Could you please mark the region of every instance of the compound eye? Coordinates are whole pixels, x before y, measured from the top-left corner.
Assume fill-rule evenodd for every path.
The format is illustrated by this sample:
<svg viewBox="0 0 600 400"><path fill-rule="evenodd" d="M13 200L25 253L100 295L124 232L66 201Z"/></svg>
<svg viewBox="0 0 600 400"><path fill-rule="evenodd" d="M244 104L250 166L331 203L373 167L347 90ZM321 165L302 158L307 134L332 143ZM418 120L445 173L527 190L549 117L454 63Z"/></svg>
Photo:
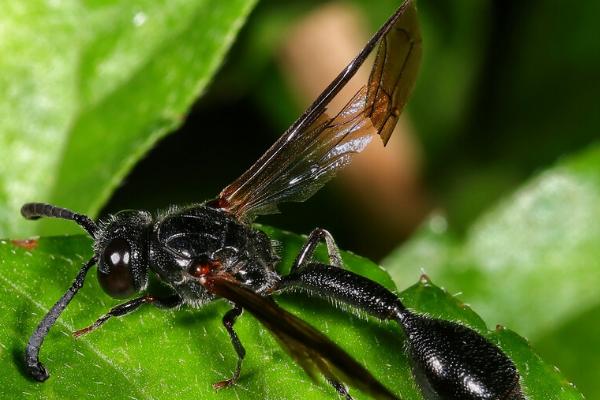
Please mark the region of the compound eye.
<svg viewBox="0 0 600 400"><path fill-rule="evenodd" d="M102 255L101 261L108 272L104 274L98 269L98 279L101 286L106 293L112 297L117 298L126 298L132 295L135 291L133 278L130 267L131 249L127 241L121 238L117 238L112 240L106 247Z"/></svg>

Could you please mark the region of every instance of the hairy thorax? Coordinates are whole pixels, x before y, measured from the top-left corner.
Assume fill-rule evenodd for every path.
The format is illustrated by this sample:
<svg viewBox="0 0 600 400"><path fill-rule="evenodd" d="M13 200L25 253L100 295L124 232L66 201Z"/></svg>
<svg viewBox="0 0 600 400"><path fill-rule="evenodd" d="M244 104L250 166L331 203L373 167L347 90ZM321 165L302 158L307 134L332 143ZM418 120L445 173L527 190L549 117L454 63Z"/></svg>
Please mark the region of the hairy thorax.
<svg viewBox="0 0 600 400"><path fill-rule="evenodd" d="M273 267L278 261L269 238L262 232L242 223L224 211L203 205L196 205L171 211L158 219L151 234L150 257L150 267L164 281L168 282L188 305L199 306L215 298L201 284L195 275L204 268L214 270L222 270L232 275L247 287L259 293L263 293L273 287L278 279Z"/></svg>

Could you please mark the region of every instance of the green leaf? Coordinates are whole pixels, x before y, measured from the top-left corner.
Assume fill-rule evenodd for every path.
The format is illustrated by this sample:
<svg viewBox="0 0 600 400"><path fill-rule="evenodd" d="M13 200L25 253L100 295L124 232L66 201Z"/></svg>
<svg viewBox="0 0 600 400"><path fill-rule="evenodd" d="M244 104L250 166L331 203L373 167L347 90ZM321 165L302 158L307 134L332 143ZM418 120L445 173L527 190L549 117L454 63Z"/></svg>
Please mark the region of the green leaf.
<svg viewBox="0 0 600 400"><path fill-rule="evenodd" d="M82 264L90 255L90 240L80 236L42 238L29 250L9 241L0 242L0 335L0 362L4 367L0 380L1 391L11 398L34 398L57 399L93 396L97 398L176 399L300 398L307 399L339 398L326 383L313 384L251 315L245 313L236 324L236 329L247 351L240 381L235 387L215 393L210 383L229 377L235 365L236 357L227 335L221 324L221 318L229 306L220 300L199 309L184 308L177 311L163 311L149 307L127 317L111 320L99 330L77 340L70 336L71 331L86 326L117 303L103 294L92 273L84 287L47 337L41 355L52 376L42 385L23 376L22 352L29 336L46 311L66 289ZM421 398L412 378L404 352L403 336L398 326L360 318L317 299L309 299L297 293L277 296L278 303L315 326L343 347L394 392L406 400ZM475 329L497 344L514 360L522 375L522 382L530 399L579 399L578 393L552 368L535 355L523 339L506 330L488 332L482 320L472 311L426 280L421 281L400 295L407 306L438 317L461 321ZM344 261L350 269L393 289L394 285L385 271L368 260L345 252ZM280 273L287 269L305 238L269 228L261 227L281 243L284 257ZM355 391L356 398L366 398Z"/></svg>
<svg viewBox="0 0 600 400"><path fill-rule="evenodd" d="M53 202L94 216L129 170L158 140L181 123L189 106L206 87L256 0L180 0L166 1L132 0L94 1L35 1L5 2L0 13L0 157L0 234L6 236L23 235L35 232L64 232L70 225L23 225L17 211L25 201Z"/></svg>
<svg viewBox="0 0 600 400"><path fill-rule="evenodd" d="M462 292L460 298L472 305L488 320L506 325L529 337L537 347L538 343L545 357L558 365L591 399L600 396L600 387L596 373L600 368L600 351L595 333L600 331L600 224L600 145L596 145L576 156L563 160L555 167L541 174L481 218L471 229L463 240L454 237L443 229L444 221L439 216L433 218L415 238L388 258L384 264L399 285L406 285L417 271L423 270L446 287L451 293Z"/></svg>

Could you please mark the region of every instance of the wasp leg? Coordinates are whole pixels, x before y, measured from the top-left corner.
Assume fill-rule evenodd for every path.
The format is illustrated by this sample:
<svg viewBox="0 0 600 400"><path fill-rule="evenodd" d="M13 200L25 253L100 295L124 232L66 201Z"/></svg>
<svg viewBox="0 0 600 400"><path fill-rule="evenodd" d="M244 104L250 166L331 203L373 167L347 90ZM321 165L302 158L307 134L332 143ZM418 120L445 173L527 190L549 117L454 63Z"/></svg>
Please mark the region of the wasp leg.
<svg viewBox="0 0 600 400"><path fill-rule="evenodd" d="M346 387L341 383L333 379L329 378L326 380L333 386L340 396L346 400L353 400L353 398L348 392Z"/></svg>
<svg viewBox="0 0 600 400"><path fill-rule="evenodd" d="M176 295L170 296L162 299L151 295L144 295L144 296L137 298L113 307L109 312L97 319L94 323L89 326L73 332L74 337L79 337L92 331L95 330L101 326L112 317L120 317L131 313L137 310L141 306L145 304L152 304L157 307L163 309L167 309L174 308L182 304L182 299Z"/></svg>
<svg viewBox="0 0 600 400"><path fill-rule="evenodd" d="M214 383L213 388L218 390L235 384L239 378L242 364L246 352L233 327L236 319L242 314L243 310L240 306L236 306L227 312L224 316L222 321L230 337L233 346L238 356L237 366L232 377L228 379Z"/></svg>
<svg viewBox="0 0 600 400"><path fill-rule="evenodd" d="M407 311L396 295L378 283L347 270L319 263L309 263L303 269L282 277L278 289L282 291L293 289L304 291L310 295L326 299L338 301L365 312L381 320L395 319L402 320Z"/></svg>
<svg viewBox="0 0 600 400"><path fill-rule="evenodd" d="M69 289L54 305L48 312L39 324L29 340L25 352L25 361L27 372L37 381L42 382L48 379L49 375L43 364L39 360L39 352L42 344L50 329L54 324L62 312L68 305L72 299L82 287L88 271L97 261L94 256L83 266Z"/></svg>
<svg viewBox="0 0 600 400"><path fill-rule="evenodd" d="M300 251L291 268L290 273L293 273L300 269L301 269L311 262L316 248L319 243L325 243L327 248L330 264L339 268L344 268L339 250L332 235L327 230L320 228L315 228L310 234L306 242Z"/></svg>

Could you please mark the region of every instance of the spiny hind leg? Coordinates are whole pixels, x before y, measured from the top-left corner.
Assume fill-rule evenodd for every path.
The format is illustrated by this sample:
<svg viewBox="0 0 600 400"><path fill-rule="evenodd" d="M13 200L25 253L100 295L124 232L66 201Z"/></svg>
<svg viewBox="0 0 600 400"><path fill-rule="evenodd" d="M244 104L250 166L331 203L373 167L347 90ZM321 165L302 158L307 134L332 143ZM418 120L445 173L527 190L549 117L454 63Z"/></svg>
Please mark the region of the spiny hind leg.
<svg viewBox="0 0 600 400"><path fill-rule="evenodd" d="M339 250L332 235L327 230L320 228L315 228L310 234L295 260L291 268L290 273L293 273L301 269L312 262L315 250L319 243L324 243L326 244L330 264L339 268L344 268Z"/></svg>

